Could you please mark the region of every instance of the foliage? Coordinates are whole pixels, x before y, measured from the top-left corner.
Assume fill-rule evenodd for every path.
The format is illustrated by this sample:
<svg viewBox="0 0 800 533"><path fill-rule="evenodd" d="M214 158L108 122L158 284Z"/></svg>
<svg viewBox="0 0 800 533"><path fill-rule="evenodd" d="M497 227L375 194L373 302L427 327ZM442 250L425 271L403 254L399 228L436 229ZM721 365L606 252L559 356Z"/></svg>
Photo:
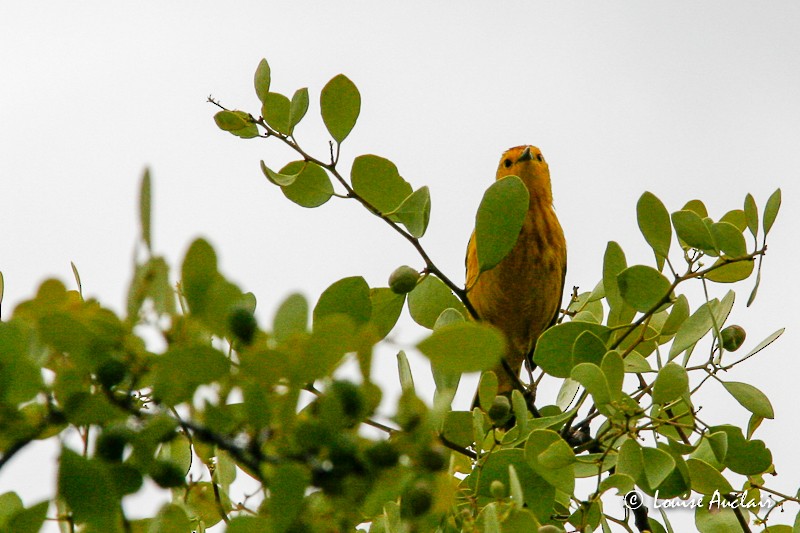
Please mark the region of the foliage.
<svg viewBox="0 0 800 533"><path fill-rule="evenodd" d="M422 268L399 267L387 287L370 287L360 275L336 281L312 304L296 293L280 304L272 324L259 324L255 316L256 299L219 272L215 248L200 238L190 245L173 286L169 264L152 249L149 174L142 177L140 250L123 317L81 294L78 270L74 269L78 291L50 279L0 327L0 468L33 440L61 438L56 508L65 530L104 531L199 531L224 521L228 532L352 531L361 523L375 531L510 532L612 529L671 530L665 513L657 520L642 507L623 517L617 496L633 490L666 498L720 494L725 501L757 501L768 493L780 504L798 499L768 489L763 476L774 473L770 449L753 435L763 420L774 416L770 399L753 385L726 379L723 373L746 362L780 336L781 329L738 358L731 354L745 344L744 328L726 323L736 296L710 297L710 285L755 278L748 304L755 298L768 235L780 207L780 190L770 197L760 216L753 196L715 222L697 199L671 214L656 196L646 191L636 205L639 228L654 254L652 265L628 265L621 245L608 242L600 281L593 291L573 294L559 324L543 333L536 347L534 384L545 374L564 382L557 399L534 397L532 384L508 397L497 397L497 377L486 371L479 386L479 405L471 412L451 411L450 404L462 373L492 369L505 350L501 333L476 321L466 293L433 263L420 241L430 220L431 198L427 187L412 188L389 159L369 154L356 157L347 179L338 163L341 145L357 122L362 102L357 87L344 75L335 76L320 92L322 120L332 138L328 158L316 158L301 147L293 132L310 105L305 87L289 97L272 91L270 66L262 59L254 77L261 115L223 108L213 117L220 128L242 138L262 138L289 146L298 157L279 169L261 161L262 173L292 202L311 209L335 198L354 200L410 242L419 254ZM433 331L414 348L430 359L437 389L432 407L419 400L404 351L398 354L398 371L403 392L390 421L373 419L382 391L371 380L372 351L391 331L405 306L418 325ZM483 271L495 266L515 243L528 193L513 176L488 188L476 218ZM710 509L698 507L695 521L700 531L732 530L766 523L773 508ZM48 501L25 509L16 493L0 494L0 530L37 531L45 519ZM130 522L123 513L122 499L141 490L145 478L172 492L171 501L152 518ZM731 424L709 425L704 416L725 416L729 407L695 404L698 389L718 385L752 416L745 432ZM231 501L230 488L241 475L255 479L263 489L242 501ZM347 359L357 360L361 375L352 380L334 379L333 372ZM705 299L692 303L683 291L691 282L701 285ZM191 464L199 461L208 472L202 479L186 478ZM362 430L366 425L386 434L382 439ZM156 349L152 341L155 331L165 347ZM304 395L314 399L299 410Z"/></svg>

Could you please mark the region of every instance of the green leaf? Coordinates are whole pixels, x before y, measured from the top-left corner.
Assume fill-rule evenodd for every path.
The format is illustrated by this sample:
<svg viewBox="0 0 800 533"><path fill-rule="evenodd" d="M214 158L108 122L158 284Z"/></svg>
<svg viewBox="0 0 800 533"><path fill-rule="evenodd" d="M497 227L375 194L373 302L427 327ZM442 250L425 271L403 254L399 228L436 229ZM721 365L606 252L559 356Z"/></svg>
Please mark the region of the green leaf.
<svg viewBox="0 0 800 533"><path fill-rule="evenodd" d="M397 355L398 373L402 391L404 392L414 392L415 388L413 377L407 357L404 351L400 350Z"/></svg>
<svg viewBox="0 0 800 533"><path fill-rule="evenodd" d="M559 434L551 430L534 430L527 439L525 447L525 458L529 466L540 476L557 489L569 495L573 493L575 484L574 469L574 454L568 444L563 440Z"/></svg>
<svg viewBox="0 0 800 533"><path fill-rule="evenodd" d="M604 343L608 342L611 333L610 329L604 326L587 322L566 322L547 329L540 337L536 344L533 361L547 373L555 377L564 378L569 377L574 363L571 358L564 357L564 354L571 353L577 339L583 332L588 331L592 333Z"/></svg>
<svg viewBox="0 0 800 533"><path fill-rule="evenodd" d="M695 212L700 218L705 218L709 216L708 212L706 207L702 201L698 199L693 199L686 203L682 208L682 210Z"/></svg>
<svg viewBox="0 0 800 533"><path fill-rule="evenodd" d="M442 312L449 308L455 309L466 318L467 313L462 303L440 279L433 275L427 275L408 295L408 307L412 319L420 325L432 330L436 322Z"/></svg>
<svg viewBox="0 0 800 533"><path fill-rule="evenodd" d="M617 489L617 495L621 496L631 491L635 485L635 480L627 474L615 473L602 480L600 484L600 493L602 493L612 489Z"/></svg>
<svg viewBox="0 0 800 533"><path fill-rule="evenodd" d="M176 504L166 504L160 510L148 529L148 533L188 533L193 532L192 524L186 514L186 511L180 506Z"/></svg>
<svg viewBox="0 0 800 533"><path fill-rule="evenodd" d="M664 204L653 194L649 192L645 192L640 198L637 204L637 219L640 230L648 243L656 254L664 258L668 256L672 234L672 228L670 224L670 216Z"/></svg>
<svg viewBox="0 0 800 533"><path fill-rule="evenodd" d="M231 519L225 531L227 533L261 533L265 531L273 531L271 523L267 519L255 516L240 515ZM275 517L279 520L280 520L280 517Z"/></svg>
<svg viewBox="0 0 800 533"><path fill-rule="evenodd" d="M304 384L328 375L334 370L346 353L353 351L355 323L349 315L334 313L314 320L313 330L306 346L305 354L301 357L292 361L296 384Z"/></svg>
<svg viewBox="0 0 800 533"><path fill-rule="evenodd" d="M254 76L254 85L257 96L262 103L266 102L269 91L271 79L271 71L266 59L261 59Z"/></svg>
<svg viewBox="0 0 800 533"><path fill-rule="evenodd" d="M339 74L329 81L321 91L320 102L322 118L329 132L336 142L340 143L348 136L355 124L360 112L361 102L360 94L354 83L343 74Z"/></svg>
<svg viewBox="0 0 800 533"><path fill-rule="evenodd" d="M306 488L312 480L308 469L298 464L286 463L275 467L274 473L270 478L270 496L268 505L270 525L269 532L282 533L289 530L302 508Z"/></svg>
<svg viewBox="0 0 800 533"><path fill-rule="evenodd" d="M747 383L727 381L722 383L726 389L742 406L755 415L763 418L774 419L774 410L767 396L757 388Z"/></svg>
<svg viewBox="0 0 800 533"><path fill-rule="evenodd" d="M241 111L232 111L224 110L214 114L214 120L219 128L232 134L242 138L253 138L258 136L258 129L255 123L253 123L249 114Z"/></svg>
<svg viewBox="0 0 800 533"><path fill-rule="evenodd" d="M725 432L727 436L727 452L723 462L731 471L744 475L758 475L769 469L772 463L772 454L766 447L764 442L760 440L749 440L745 439L741 428L729 425L714 426L709 430L712 434L721 431Z"/></svg>
<svg viewBox="0 0 800 533"><path fill-rule="evenodd" d="M576 340L572 348L572 364L577 365L581 363L593 363L599 367L607 350L605 342L596 335L590 331L583 331Z"/></svg>
<svg viewBox="0 0 800 533"><path fill-rule="evenodd" d="M473 445L473 436L472 427L473 413L469 411L450 411L446 413L442 431L443 435L448 441L460 446L467 447Z"/></svg>
<svg viewBox="0 0 800 533"><path fill-rule="evenodd" d="M611 402L611 396L607 380L599 366L591 363L582 363L575 366L572 370L570 378L578 382L590 393L595 404L600 412L604 414L610 413L605 406Z"/></svg>
<svg viewBox="0 0 800 533"><path fill-rule="evenodd" d="M421 238L424 234L429 223L431 206L430 195L428 186L424 186L419 189L407 197L393 213L393 217L400 221L408 230L411 235L417 238Z"/></svg>
<svg viewBox="0 0 800 533"><path fill-rule="evenodd" d="M621 296L617 280L617 275L627 268L627 262L623 251L619 244L613 241L609 241L605 250L603 268L603 285L608 303L611 308L619 308L625 305L625 303Z"/></svg>
<svg viewBox="0 0 800 533"><path fill-rule="evenodd" d="M723 494L731 493L734 490L728 481L721 473L712 466L704 461L696 458L689 458L686 462L690 474L692 489L701 494L710 495L717 491Z"/></svg>
<svg viewBox="0 0 800 533"><path fill-rule="evenodd" d="M279 307L273 321L273 331L276 340L280 343L284 343L293 336L306 333L308 329L308 303L304 296L297 293L288 296Z"/></svg>
<svg viewBox="0 0 800 533"><path fill-rule="evenodd" d="M24 506L20 497L14 492L7 492L0 495L0 528L4 528L10 518L18 512L24 510Z"/></svg>
<svg viewBox="0 0 800 533"><path fill-rule="evenodd" d="M603 358L601 368L606 378L611 396L612 401L620 400L624 378L624 362L620 354L616 351L609 351Z"/></svg>
<svg viewBox="0 0 800 533"><path fill-rule="evenodd" d="M329 175L323 168L313 163L306 163L299 160L288 164L282 168L279 174L272 173L267 177L280 186L282 191L287 198L302 207L311 208L321 206L330 199L334 191ZM292 176L294 177L289 183L283 184L273 179L278 178L285 181ZM264 165L263 170L268 171Z"/></svg>
<svg viewBox="0 0 800 533"><path fill-rule="evenodd" d="M754 355L762 350L768 346L783 334L786 328L781 328L774 332L761 342L752 350L748 354L742 358L742 360L750 357Z"/></svg>
<svg viewBox="0 0 800 533"><path fill-rule="evenodd" d="M66 448L62 448L58 476L58 494L69 507L76 522L80 523L85 522L92 525L96 530L105 531L115 531L119 515L120 499L108 471L103 464L96 460L87 459Z"/></svg>
<svg viewBox="0 0 800 533"><path fill-rule="evenodd" d="M651 310L668 296L671 286L669 280L654 268L643 265L634 265L621 272L617 277L617 281L622 298L632 307L640 312L647 312Z"/></svg>
<svg viewBox="0 0 800 533"><path fill-rule="evenodd" d="M192 313L202 314L205 310L208 291L219 275L217 268L217 260L215 252L211 245L205 239L196 239L190 246L187 252L182 265L182 291Z"/></svg>
<svg viewBox="0 0 800 533"><path fill-rule="evenodd" d="M488 411L498 393L498 380L497 375L492 371L490 370L485 372L481 375L478 387L478 395L479 405L486 411Z"/></svg>
<svg viewBox="0 0 800 533"><path fill-rule="evenodd" d="M295 127L302 119L306 114L309 104L309 97L307 88L301 88L296 91L291 99L290 110L290 123L289 132L292 133Z"/></svg>
<svg viewBox="0 0 800 533"><path fill-rule="evenodd" d="M140 223L142 234L142 239L147 247L148 251L152 251L151 224L151 179L149 169L145 169L141 182L140 188L139 205Z"/></svg>
<svg viewBox="0 0 800 533"><path fill-rule="evenodd" d="M700 533L714 533L740 531L741 526L733 509L729 507L718 507L715 503L712 507L706 503L695 508L695 522L696 530Z"/></svg>
<svg viewBox="0 0 800 533"><path fill-rule="evenodd" d="M674 470L676 466L676 462L671 455L661 449L648 447L642 447L642 457L645 477L650 487L654 489L663 483Z"/></svg>
<svg viewBox="0 0 800 533"><path fill-rule="evenodd" d="M744 205L744 212L747 224L747 226L754 238L757 238L759 227L758 209L755 201L752 195L748 193L745 198Z"/></svg>
<svg viewBox="0 0 800 533"><path fill-rule="evenodd" d="M688 301L685 295L681 294L676 299L672 306L668 316L661 329L660 334L663 338L668 339L672 337L676 333L683 323L688 317L690 312Z"/></svg>
<svg viewBox="0 0 800 533"><path fill-rule="evenodd" d="M664 405L679 398L683 395L688 393L688 375L685 368L675 363L671 362L664 366L659 372L655 382L652 398L654 403Z"/></svg>
<svg viewBox="0 0 800 533"><path fill-rule="evenodd" d="M492 269L505 258L515 245L529 207L529 192L522 180L515 176L508 176L498 180L487 189L480 204L476 217L476 225L475 234L477 255L480 272Z"/></svg>
<svg viewBox="0 0 800 533"><path fill-rule="evenodd" d="M469 322L451 324L435 330L430 336L419 343L416 347L430 359L432 363L442 370L453 373L471 372L486 370L495 366L505 352L505 339L502 333L489 325Z"/></svg>
<svg viewBox="0 0 800 533"><path fill-rule="evenodd" d="M524 495L521 483L518 475L516 469L513 464L509 464L509 474L510 492L512 503L516 509L522 509L524 505Z"/></svg>
<svg viewBox="0 0 800 533"><path fill-rule="evenodd" d="M271 170L262 160L260 163L261 169L267 179L274 184L283 187L290 185L295 181L300 173L304 168L304 166L298 170L295 174L283 174Z"/></svg>
<svg viewBox="0 0 800 533"><path fill-rule="evenodd" d="M269 92L262 106L262 115L268 125L280 133L287 135L291 134L290 100L286 96L279 93Z"/></svg>
<svg viewBox="0 0 800 533"><path fill-rule="evenodd" d="M47 512L49 505L49 501L44 501L29 508L21 510L12 516L8 522L7 526L3 531L9 533L38 533L41 529L47 517Z"/></svg>
<svg viewBox="0 0 800 533"><path fill-rule="evenodd" d="M214 382L229 374L230 361L219 351L207 345L188 346L184 345L176 345L155 360L153 390L153 395L161 401L169 405L174 405L191 399L198 386Z"/></svg>
<svg viewBox="0 0 800 533"><path fill-rule="evenodd" d="M763 215L763 225L765 236L768 234L772 227L779 211L781 204L781 190L779 187L769 198L766 204Z"/></svg>
<svg viewBox="0 0 800 533"><path fill-rule="evenodd" d="M619 448L616 466L616 473L627 475L637 481L642 476L644 469L642 450L641 446L634 440L628 439Z"/></svg>
<svg viewBox="0 0 800 533"><path fill-rule="evenodd" d="M313 319L314 323L327 316L334 314L343 314L348 316L357 324L364 324L370 320L372 309L372 304L370 298L370 289L363 277L355 276L341 279L330 286L323 292L313 311Z"/></svg>
<svg viewBox="0 0 800 533"><path fill-rule="evenodd" d="M717 253L713 238L708 228L701 217L693 211L683 210L672 213L671 219L679 238L688 246L705 252L716 257Z"/></svg>
<svg viewBox="0 0 800 533"><path fill-rule="evenodd" d="M747 223L745 215L743 209L735 209L728 212L720 218L720 222L727 222L733 225L738 229L740 233L747 229Z"/></svg>
<svg viewBox="0 0 800 533"><path fill-rule="evenodd" d="M693 345L709 332L713 325L711 312L709 303L704 303L687 319L683 323L679 328L676 334L669 352L669 359L672 359Z"/></svg>
<svg viewBox="0 0 800 533"><path fill-rule="evenodd" d="M733 258L740 257L747 255L746 243L742 234L736 227L729 223L725 222L719 222L711 225L711 232L717 247L728 256Z"/></svg>
<svg viewBox="0 0 800 533"><path fill-rule="evenodd" d="M355 192L380 212L385 214L393 212L412 194L412 186L401 177L395 164L387 159L376 155L368 154L359 156L354 160L351 169L351 183Z"/></svg>
<svg viewBox="0 0 800 533"><path fill-rule="evenodd" d="M386 337L394 327L402 311L405 300L405 296L401 294L397 294L389 288L370 288L371 311L370 322L375 326L375 330L378 339L382 339Z"/></svg>
<svg viewBox="0 0 800 533"><path fill-rule="evenodd" d="M722 265L707 273L704 277L711 281L721 283L731 283L743 280L747 278L752 274L754 267L754 260L746 260L728 263L725 258L719 258L712 266Z"/></svg>

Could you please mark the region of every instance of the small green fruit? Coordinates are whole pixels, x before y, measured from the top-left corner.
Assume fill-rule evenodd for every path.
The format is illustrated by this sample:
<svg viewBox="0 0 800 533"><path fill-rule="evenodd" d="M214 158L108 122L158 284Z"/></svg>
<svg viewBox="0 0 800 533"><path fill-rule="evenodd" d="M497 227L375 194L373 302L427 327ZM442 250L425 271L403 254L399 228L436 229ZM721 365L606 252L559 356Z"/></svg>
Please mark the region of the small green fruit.
<svg viewBox="0 0 800 533"><path fill-rule="evenodd" d="M497 480L493 480L490 485L490 492L493 498L498 499L502 499L506 497L506 490L505 486L501 481Z"/></svg>
<svg viewBox="0 0 800 533"><path fill-rule="evenodd" d="M252 312L243 308L236 308L228 315L228 321L230 330L234 337L245 345L250 345L258 328L257 322Z"/></svg>
<svg viewBox="0 0 800 533"><path fill-rule="evenodd" d="M431 472L436 472L444 470L448 466L449 456L449 452L441 446L435 445L434 447L421 451L419 455L419 463L427 470Z"/></svg>
<svg viewBox="0 0 800 533"><path fill-rule="evenodd" d="M505 396L496 396L488 412L489 417L495 424L499 425L508 420L511 411L510 400Z"/></svg>
<svg viewBox="0 0 800 533"><path fill-rule="evenodd" d="M401 505L401 515L408 518L412 518L422 516L430 510L433 502L433 497L430 488L427 483L419 482L413 486L402 496Z"/></svg>
<svg viewBox="0 0 800 533"><path fill-rule="evenodd" d="M185 485L185 473L178 465L170 461L164 460L157 460L151 467L149 473L154 482L163 488L171 488Z"/></svg>
<svg viewBox="0 0 800 533"><path fill-rule="evenodd" d="M727 351L733 352L739 349L744 342L746 335L746 331L740 326L736 325L732 325L725 328L720 332L723 348Z"/></svg>
<svg viewBox="0 0 800 533"><path fill-rule="evenodd" d="M111 428L104 431L97 439L95 447L95 452L96 456L110 462L121 462L122 460L124 449L128 442L130 437L127 431L120 429Z"/></svg>
<svg viewBox="0 0 800 533"><path fill-rule="evenodd" d="M394 445L388 441L379 441L365 451L365 455L370 464L377 468L390 468L397 465L400 455Z"/></svg>
<svg viewBox="0 0 800 533"><path fill-rule="evenodd" d="M127 370L126 364L116 359L108 359L100 365L96 372L97 378L100 383L105 389L109 390L120 383L125 377Z"/></svg>
<svg viewBox="0 0 800 533"><path fill-rule="evenodd" d="M419 272L409 266L404 265L404 266L399 267L389 276L389 286L394 293L398 294L405 294L412 291L416 286L420 276Z"/></svg>

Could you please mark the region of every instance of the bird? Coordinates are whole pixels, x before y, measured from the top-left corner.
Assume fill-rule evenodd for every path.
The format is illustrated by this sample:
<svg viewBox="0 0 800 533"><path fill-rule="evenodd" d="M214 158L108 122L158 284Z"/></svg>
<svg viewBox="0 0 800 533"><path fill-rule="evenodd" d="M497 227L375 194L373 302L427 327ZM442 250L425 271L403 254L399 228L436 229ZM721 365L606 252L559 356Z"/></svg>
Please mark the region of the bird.
<svg viewBox="0 0 800 533"><path fill-rule="evenodd" d="M466 294L479 319L499 329L506 337L505 365L501 362L493 369L498 379L498 393L509 397L512 390L520 386L519 374L526 359L533 370L532 356L538 337L549 327L555 324L559 315L567 267L567 251L564 233L554 209L549 168L539 148L527 144L509 149L502 154L496 173L496 180L512 175L519 177L529 191L529 204L520 233L513 248L494 268L480 273L474 231L468 244L466 258Z"/></svg>

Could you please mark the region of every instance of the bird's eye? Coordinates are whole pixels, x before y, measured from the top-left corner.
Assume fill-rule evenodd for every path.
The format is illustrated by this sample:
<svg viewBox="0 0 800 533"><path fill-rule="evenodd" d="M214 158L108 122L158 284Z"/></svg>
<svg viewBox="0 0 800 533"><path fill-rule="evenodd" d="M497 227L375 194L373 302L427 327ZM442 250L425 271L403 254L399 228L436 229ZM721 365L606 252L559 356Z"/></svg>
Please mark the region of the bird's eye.
<svg viewBox="0 0 800 533"><path fill-rule="evenodd" d="M503 163L506 168L510 168L512 165L512 161L509 159L505 159Z"/></svg>
<svg viewBox="0 0 800 533"><path fill-rule="evenodd" d="M544 160L542 155L538 153L536 157L539 162L543 162Z"/></svg>

